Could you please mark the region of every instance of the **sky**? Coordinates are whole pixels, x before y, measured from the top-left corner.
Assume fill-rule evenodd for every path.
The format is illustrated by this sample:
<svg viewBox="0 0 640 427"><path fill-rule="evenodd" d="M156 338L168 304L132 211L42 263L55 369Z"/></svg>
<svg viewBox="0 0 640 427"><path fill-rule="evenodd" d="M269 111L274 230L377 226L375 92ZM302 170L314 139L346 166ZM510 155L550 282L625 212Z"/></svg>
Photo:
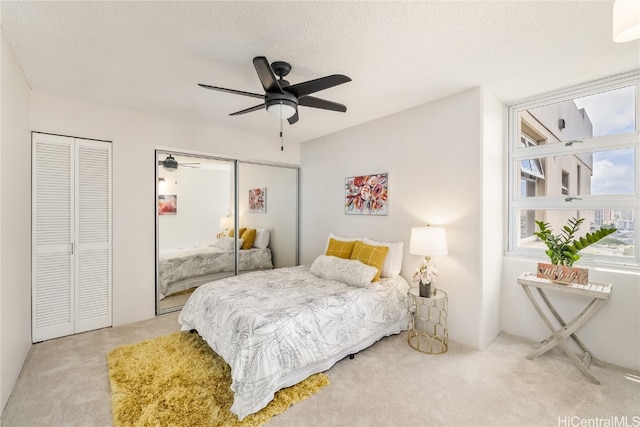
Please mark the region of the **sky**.
<svg viewBox="0 0 640 427"><path fill-rule="evenodd" d="M574 100L578 108L584 108L592 122L594 136L612 135L634 131L636 127L635 118L636 114L635 107L635 96L636 90L635 85ZM592 181L592 194L596 195L611 194L632 194L634 191L635 149L629 149L605 151L594 153L593 157L594 167Z"/></svg>

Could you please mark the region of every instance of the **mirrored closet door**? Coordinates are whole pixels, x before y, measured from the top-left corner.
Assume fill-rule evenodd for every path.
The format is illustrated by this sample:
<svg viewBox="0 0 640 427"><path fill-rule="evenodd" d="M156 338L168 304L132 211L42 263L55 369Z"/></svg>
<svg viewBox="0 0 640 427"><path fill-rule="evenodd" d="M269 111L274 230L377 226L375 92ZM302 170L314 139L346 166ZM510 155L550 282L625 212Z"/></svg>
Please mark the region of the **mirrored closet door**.
<svg viewBox="0 0 640 427"><path fill-rule="evenodd" d="M298 239L297 235L298 205L298 172L297 168L238 162L238 207L240 227L265 231L265 239L268 243L274 268L293 266L298 265Z"/></svg>
<svg viewBox="0 0 640 427"><path fill-rule="evenodd" d="M298 169L293 167L241 162L235 160L157 150L156 195L156 305L158 314L179 310L197 287L227 277L255 270L298 265Z"/></svg>

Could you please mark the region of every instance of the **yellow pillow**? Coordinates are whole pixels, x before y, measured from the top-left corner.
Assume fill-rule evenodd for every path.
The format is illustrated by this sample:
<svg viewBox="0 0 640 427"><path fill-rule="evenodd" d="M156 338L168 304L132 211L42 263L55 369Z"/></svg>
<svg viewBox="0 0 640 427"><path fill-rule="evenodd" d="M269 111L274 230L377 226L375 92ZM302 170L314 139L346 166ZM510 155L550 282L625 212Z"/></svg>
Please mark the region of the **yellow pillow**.
<svg viewBox="0 0 640 427"><path fill-rule="evenodd" d="M358 260L367 265L375 267L378 272L374 275L373 282L380 280L380 276L389 248L386 246L374 246L365 244L360 241L356 241L353 248L353 251L350 258Z"/></svg>
<svg viewBox="0 0 640 427"><path fill-rule="evenodd" d="M243 239L243 242L241 248L242 249L246 250L251 249L255 240L257 234L256 229L251 229L247 228L241 235L241 239Z"/></svg>
<svg viewBox="0 0 640 427"><path fill-rule="evenodd" d="M245 227L241 227L239 231L239 237L240 239L242 235L245 231L246 229ZM234 237L235 233L235 229L233 228L229 230L229 237Z"/></svg>
<svg viewBox="0 0 640 427"><path fill-rule="evenodd" d="M330 238L328 246L325 255L329 256L333 256L344 259L350 259L354 247L355 241L341 241Z"/></svg>

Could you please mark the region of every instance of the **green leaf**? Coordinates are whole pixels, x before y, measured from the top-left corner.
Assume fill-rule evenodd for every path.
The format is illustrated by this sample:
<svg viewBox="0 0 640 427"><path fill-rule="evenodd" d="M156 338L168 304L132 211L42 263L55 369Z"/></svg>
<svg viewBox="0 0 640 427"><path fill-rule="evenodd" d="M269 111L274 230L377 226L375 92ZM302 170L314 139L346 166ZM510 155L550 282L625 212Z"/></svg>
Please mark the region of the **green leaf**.
<svg viewBox="0 0 640 427"><path fill-rule="evenodd" d="M616 228L607 229L605 228L597 230L593 233L587 233L582 237L573 239L575 235L578 231L579 227L585 220L585 218L571 218L566 221L568 225L564 225L560 234L554 236L548 223L538 220L535 221L540 231L532 233L537 237L549 248L545 252L553 264L565 264L570 266L575 262L580 259L579 251L607 236L615 232Z"/></svg>

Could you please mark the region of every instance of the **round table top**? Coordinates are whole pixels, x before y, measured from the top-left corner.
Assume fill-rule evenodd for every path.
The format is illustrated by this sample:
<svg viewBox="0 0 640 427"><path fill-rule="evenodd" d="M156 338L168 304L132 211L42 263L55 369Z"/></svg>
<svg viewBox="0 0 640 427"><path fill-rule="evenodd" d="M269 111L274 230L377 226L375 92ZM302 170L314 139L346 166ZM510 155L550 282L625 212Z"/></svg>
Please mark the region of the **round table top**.
<svg viewBox="0 0 640 427"><path fill-rule="evenodd" d="M422 297L420 296L418 287L413 287L409 289L409 293L415 297L423 298L428 299L439 299L446 298L447 296L446 292L440 289L436 289L432 294L430 298Z"/></svg>

